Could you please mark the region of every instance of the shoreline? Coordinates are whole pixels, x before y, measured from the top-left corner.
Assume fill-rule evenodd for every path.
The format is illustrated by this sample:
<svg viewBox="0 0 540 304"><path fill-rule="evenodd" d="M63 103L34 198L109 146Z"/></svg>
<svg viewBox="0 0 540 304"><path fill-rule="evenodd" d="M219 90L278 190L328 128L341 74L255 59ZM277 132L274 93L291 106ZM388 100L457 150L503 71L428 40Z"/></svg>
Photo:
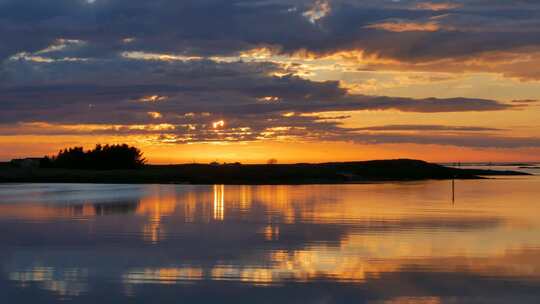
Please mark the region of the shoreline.
<svg viewBox="0 0 540 304"><path fill-rule="evenodd" d="M352 184L431 180L468 179L484 179L490 176L523 176L532 174L515 171L507 171L453 168L418 160L402 159L353 162L310 164L243 165L239 164L225 164L221 165L203 164L159 165L147 165L143 168L135 170L85 170L50 168L18 168L7 166L0 166L0 183L89 183L112 184L178 184L201 185L223 184L228 185L301 185L324 184Z"/></svg>

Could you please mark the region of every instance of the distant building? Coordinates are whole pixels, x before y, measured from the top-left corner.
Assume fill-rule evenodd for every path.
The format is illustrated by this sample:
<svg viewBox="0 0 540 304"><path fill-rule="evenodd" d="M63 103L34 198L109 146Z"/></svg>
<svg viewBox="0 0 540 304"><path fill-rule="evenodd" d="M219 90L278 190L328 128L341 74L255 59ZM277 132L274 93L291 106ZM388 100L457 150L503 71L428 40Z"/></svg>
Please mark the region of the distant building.
<svg viewBox="0 0 540 304"><path fill-rule="evenodd" d="M24 158L22 159L14 159L10 162L12 166L20 168L39 168L44 158Z"/></svg>

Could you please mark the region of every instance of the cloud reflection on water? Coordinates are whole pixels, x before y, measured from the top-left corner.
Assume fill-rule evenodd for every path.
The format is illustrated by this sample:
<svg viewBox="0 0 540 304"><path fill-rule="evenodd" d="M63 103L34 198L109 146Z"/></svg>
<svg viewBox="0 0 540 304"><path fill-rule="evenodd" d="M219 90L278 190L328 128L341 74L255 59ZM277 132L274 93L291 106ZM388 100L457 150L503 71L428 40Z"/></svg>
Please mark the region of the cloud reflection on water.
<svg viewBox="0 0 540 304"><path fill-rule="evenodd" d="M440 181L398 184L307 186L134 186L139 198L110 200L103 197L68 203L56 203L40 198L34 191L25 202L10 202L7 187L0 187L0 228L13 232L0 236L0 261L7 284L0 280L0 290L11 292L23 288L27 293L36 288L84 303L98 295L103 282L109 282L113 300L127 296L143 301L148 290L165 293L160 286L174 288L183 294L214 301L224 296L226 286L250 286L275 290L268 299L281 299L294 286L299 290L325 286L312 292L312 296L331 296L335 302L342 302L336 293L353 294L354 299L384 303L444 303L449 301L464 302L467 294L483 299L491 299L488 290L510 286L506 291L499 290L500 299L521 299L523 304L540 295L540 277L540 243L536 237L540 231L536 204L530 199L538 179L526 180L460 182L457 205L452 205L447 196L448 184ZM57 185L54 196L49 191L46 197L83 197L88 191L72 185ZM521 208L510 208L506 193L513 189L513 203ZM266 293L255 288L254 299ZM212 295L199 293L205 288L212 291ZM11 185L19 190L30 185ZM470 290L467 284L473 283L476 289Z"/></svg>

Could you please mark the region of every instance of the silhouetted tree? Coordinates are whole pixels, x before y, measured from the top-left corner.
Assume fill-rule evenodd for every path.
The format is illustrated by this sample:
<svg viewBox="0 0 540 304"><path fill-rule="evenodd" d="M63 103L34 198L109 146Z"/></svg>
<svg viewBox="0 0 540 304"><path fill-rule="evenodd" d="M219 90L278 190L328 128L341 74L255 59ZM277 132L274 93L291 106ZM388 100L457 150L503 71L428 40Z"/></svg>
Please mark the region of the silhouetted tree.
<svg viewBox="0 0 540 304"><path fill-rule="evenodd" d="M134 169L142 167L146 161L143 156L143 154L138 148L129 146L127 144L115 145L107 145L103 146L98 144L93 150L84 151L83 147L75 147L62 150L55 156L49 160L49 166L58 168L81 169L95 169L99 170L116 169Z"/></svg>
<svg viewBox="0 0 540 304"><path fill-rule="evenodd" d="M274 165L278 163L277 159L273 158L271 160L270 158L267 162L268 165Z"/></svg>

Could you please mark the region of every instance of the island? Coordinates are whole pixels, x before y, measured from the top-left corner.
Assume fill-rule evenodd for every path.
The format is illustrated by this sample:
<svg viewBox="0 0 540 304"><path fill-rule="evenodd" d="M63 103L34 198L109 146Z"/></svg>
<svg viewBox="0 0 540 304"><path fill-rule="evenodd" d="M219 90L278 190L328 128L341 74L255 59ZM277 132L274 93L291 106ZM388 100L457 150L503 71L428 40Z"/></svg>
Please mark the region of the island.
<svg viewBox="0 0 540 304"><path fill-rule="evenodd" d="M396 159L394 160L381 160L348 162L281 164L216 164L143 165L137 168L129 169L79 169L57 168L43 168L36 166L15 166L9 163L0 164L0 183L136 183L159 184L262 184L328 184L382 182L387 181L409 181L435 179L478 179L492 176L509 175L531 175L524 172L455 168L418 160L406 159Z"/></svg>

